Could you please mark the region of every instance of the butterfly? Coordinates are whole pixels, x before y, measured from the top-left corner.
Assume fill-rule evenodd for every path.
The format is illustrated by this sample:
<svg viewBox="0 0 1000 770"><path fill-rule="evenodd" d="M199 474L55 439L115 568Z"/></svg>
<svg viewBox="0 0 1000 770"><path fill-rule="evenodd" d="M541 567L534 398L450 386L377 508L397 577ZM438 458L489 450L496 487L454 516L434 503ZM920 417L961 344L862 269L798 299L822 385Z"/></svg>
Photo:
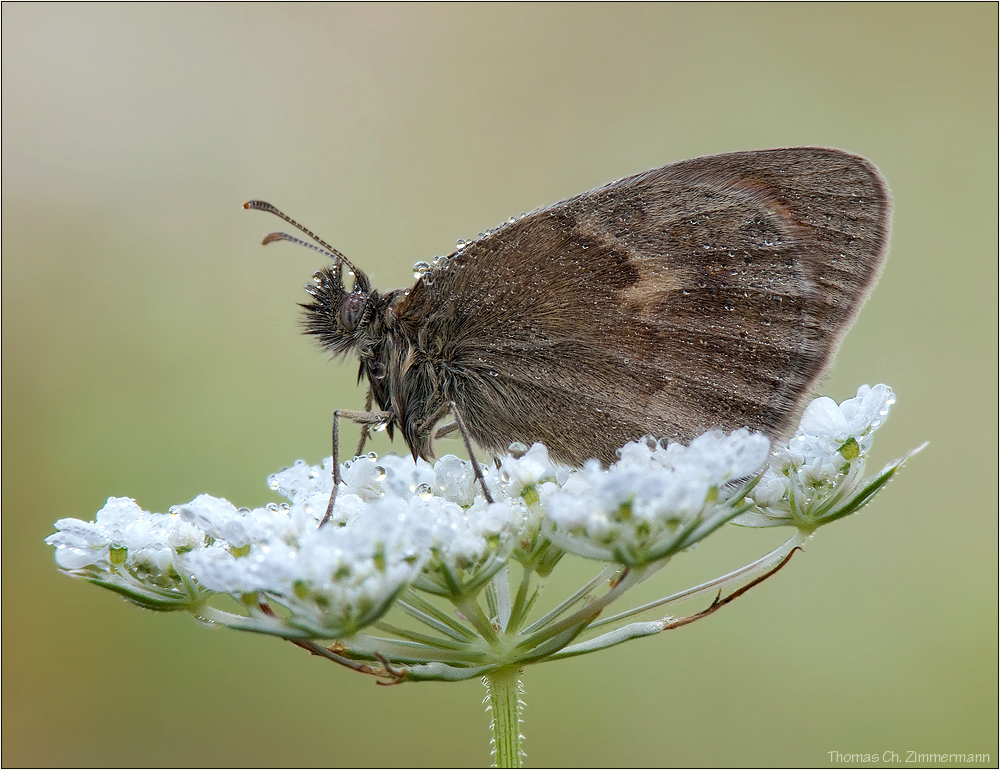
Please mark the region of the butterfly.
<svg viewBox="0 0 1000 770"><path fill-rule="evenodd" d="M868 160L837 149L793 148L740 152L686 160L627 177L508 222L427 266L411 288L381 292L343 255L270 205L253 200L244 207L277 213L316 242L333 264L316 274L305 309L304 328L332 355L356 355L368 390L366 411L338 413L363 424L361 447L372 424L399 431L414 457L432 458L434 439L453 429L436 427L450 412L464 438L496 456L515 443L543 442L554 460L579 466L592 457L610 465L621 445L646 435L683 443L708 430L747 427L775 439L786 437L877 279L886 257L891 204L885 180ZM264 240L303 241L283 233L273 233ZM345 269L354 275L350 289L345 283Z"/></svg>

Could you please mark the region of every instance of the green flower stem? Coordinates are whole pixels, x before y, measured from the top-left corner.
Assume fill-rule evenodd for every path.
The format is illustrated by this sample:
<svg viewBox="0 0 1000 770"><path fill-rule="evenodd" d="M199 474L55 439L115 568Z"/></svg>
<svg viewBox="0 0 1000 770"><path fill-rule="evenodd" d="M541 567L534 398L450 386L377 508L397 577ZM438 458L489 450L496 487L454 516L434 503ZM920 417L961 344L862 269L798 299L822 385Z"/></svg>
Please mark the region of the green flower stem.
<svg viewBox="0 0 1000 770"><path fill-rule="evenodd" d="M496 616L501 628L507 631L512 611L511 603L509 567L505 565L492 579L487 587L487 599L491 614Z"/></svg>
<svg viewBox="0 0 1000 770"><path fill-rule="evenodd" d="M192 615L202 621L211 625L221 625L236 629L245 630L277 636L289 640L306 640L316 638L318 635L306 629L291 628L280 619L270 616L256 614L250 617L233 614L204 604L192 610Z"/></svg>
<svg viewBox="0 0 1000 770"><path fill-rule="evenodd" d="M465 620L469 622L486 642L492 646L498 642L498 634L479 604L469 597L459 596L452 599L456 607L462 614Z"/></svg>
<svg viewBox="0 0 1000 770"><path fill-rule="evenodd" d="M617 583L601 597L589 602L582 608L566 618L548 625L523 638L517 646L517 651L534 650L545 642L569 631L571 636L561 644L566 644L577 634L593 622L603 610L631 587L644 579L644 569L629 570L619 579Z"/></svg>
<svg viewBox="0 0 1000 770"><path fill-rule="evenodd" d="M601 620L596 620L588 626L590 630L609 625L660 607L710 592L714 592L764 572L776 564L795 548L803 545L808 538L808 533L798 532L780 546L754 562L728 574L697 586ZM644 580L649 575L643 575Z"/></svg>
<svg viewBox="0 0 1000 770"><path fill-rule="evenodd" d="M633 639L662 633L666 621L658 620L631 624L601 636L573 645L567 646L549 656L550 660L562 659L595 651L608 648Z"/></svg>
<svg viewBox="0 0 1000 770"><path fill-rule="evenodd" d="M411 595L404 599L400 599L397 604L400 610L411 617L436 631L440 634L448 637L457 642L468 643L476 639L475 633L450 618L442 618L440 613L437 609L432 607L429 611L425 611L419 602L424 601Z"/></svg>
<svg viewBox="0 0 1000 770"><path fill-rule="evenodd" d="M604 568L590 581L542 617L524 629L521 635L528 635L547 625L577 603L589 595L595 588L615 575L621 569L616 566L609 566Z"/></svg>
<svg viewBox="0 0 1000 770"><path fill-rule="evenodd" d="M528 613L541 591L541 585L533 586L532 575L528 570L524 569L511 610L511 615L503 626L506 631L516 630L521 628Z"/></svg>
<svg viewBox="0 0 1000 770"><path fill-rule="evenodd" d="M484 678L488 690L492 716L494 766L500 768L521 768L522 764L521 737L519 727L520 720L519 681L520 668L515 667L505 667L488 672Z"/></svg>

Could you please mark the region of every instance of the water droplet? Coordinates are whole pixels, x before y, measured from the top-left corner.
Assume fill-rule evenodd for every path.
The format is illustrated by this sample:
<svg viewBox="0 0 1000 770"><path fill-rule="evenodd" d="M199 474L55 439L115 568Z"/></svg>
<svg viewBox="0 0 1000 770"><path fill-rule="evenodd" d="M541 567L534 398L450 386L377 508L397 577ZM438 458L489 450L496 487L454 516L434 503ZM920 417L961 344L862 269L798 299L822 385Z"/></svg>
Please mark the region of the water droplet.
<svg viewBox="0 0 1000 770"><path fill-rule="evenodd" d="M374 470L375 470L375 478L378 482L384 480L387 476L386 470L381 466L376 466Z"/></svg>
<svg viewBox="0 0 1000 770"><path fill-rule="evenodd" d="M528 452L528 448L524 443L515 441L509 445L508 450L514 458L521 458Z"/></svg>
<svg viewBox="0 0 1000 770"><path fill-rule="evenodd" d="M431 265L425 261L419 261L413 264L413 272L414 278L419 279L430 269Z"/></svg>
<svg viewBox="0 0 1000 770"><path fill-rule="evenodd" d="M425 500L429 500L433 495L433 491L431 487L424 483L420 483L414 490L415 494Z"/></svg>

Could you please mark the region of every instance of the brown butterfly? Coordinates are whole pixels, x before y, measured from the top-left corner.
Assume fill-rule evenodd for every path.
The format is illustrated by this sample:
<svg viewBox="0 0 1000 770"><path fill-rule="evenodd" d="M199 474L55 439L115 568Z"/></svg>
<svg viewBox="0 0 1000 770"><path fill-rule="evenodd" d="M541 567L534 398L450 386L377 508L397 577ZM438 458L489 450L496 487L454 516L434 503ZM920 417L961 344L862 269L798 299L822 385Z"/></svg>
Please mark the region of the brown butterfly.
<svg viewBox="0 0 1000 770"><path fill-rule="evenodd" d="M684 443L708 429L749 427L773 438L785 437L876 280L886 253L890 212L888 189L876 168L863 158L835 149L795 148L732 153L683 161L625 178L511 221L431 265L411 288L380 293L344 256L268 204L253 200L244 207L277 213L321 245L335 264L316 274L304 326L333 355L356 354L369 388L366 411L335 413L363 423L362 447L370 426L379 423L398 429L415 457L432 458L436 424L450 412L464 435L492 454L504 453L513 442L543 442L555 460L578 466L590 457L612 464L621 445L648 434ZM355 275L350 291L343 282L344 267ZM280 232L264 239L303 242Z"/></svg>

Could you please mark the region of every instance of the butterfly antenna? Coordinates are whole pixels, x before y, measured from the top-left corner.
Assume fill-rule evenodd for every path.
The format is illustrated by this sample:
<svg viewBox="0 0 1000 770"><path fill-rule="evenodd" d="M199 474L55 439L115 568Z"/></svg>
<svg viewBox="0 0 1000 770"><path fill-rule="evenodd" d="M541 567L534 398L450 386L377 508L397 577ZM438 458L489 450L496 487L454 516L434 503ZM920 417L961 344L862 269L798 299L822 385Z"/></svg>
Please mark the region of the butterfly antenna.
<svg viewBox="0 0 1000 770"><path fill-rule="evenodd" d="M258 200L252 200L243 204L243 209L264 211L274 214L305 234L323 248L319 248L302 240L280 232L272 233L265 237L263 241L265 245L277 240L285 240L305 246L321 253L343 265L356 276L362 275L345 256L336 249L317 236L311 231L297 222L269 203Z"/></svg>
<svg viewBox="0 0 1000 770"><path fill-rule="evenodd" d="M324 255L337 263L338 269L341 263L346 263L349 270L353 270L349 262L338 253L336 254L313 244L283 232L272 232L265 236L262 242L262 246L277 241L287 241L308 248Z"/></svg>

